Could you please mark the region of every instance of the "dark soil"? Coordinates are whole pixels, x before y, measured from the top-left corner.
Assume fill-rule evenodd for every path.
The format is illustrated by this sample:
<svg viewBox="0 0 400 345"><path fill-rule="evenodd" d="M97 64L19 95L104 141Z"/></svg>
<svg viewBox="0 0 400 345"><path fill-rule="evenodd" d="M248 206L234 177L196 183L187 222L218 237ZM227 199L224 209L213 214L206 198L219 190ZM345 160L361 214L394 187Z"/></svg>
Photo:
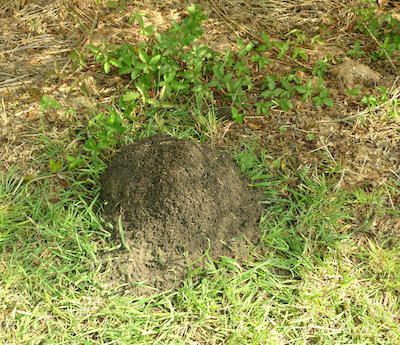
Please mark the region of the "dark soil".
<svg viewBox="0 0 400 345"><path fill-rule="evenodd" d="M217 260L221 256L235 257L246 248L246 244L257 244L260 235L258 224L263 211L259 201L264 197L260 190L249 186L249 182L242 176L239 168L231 157L208 145L188 140L182 140L164 135L156 135L136 142L123 148L112 160L102 179L103 187L100 199L105 202L103 214L104 220L112 224L111 239L121 245L107 278L118 283L125 282L137 292L147 293L135 284L139 282L151 287L156 288L155 292L178 286L188 275L188 263L201 259L189 268L194 269L205 263L207 252L212 260ZM124 241L122 237L119 224L122 225Z"/></svg>

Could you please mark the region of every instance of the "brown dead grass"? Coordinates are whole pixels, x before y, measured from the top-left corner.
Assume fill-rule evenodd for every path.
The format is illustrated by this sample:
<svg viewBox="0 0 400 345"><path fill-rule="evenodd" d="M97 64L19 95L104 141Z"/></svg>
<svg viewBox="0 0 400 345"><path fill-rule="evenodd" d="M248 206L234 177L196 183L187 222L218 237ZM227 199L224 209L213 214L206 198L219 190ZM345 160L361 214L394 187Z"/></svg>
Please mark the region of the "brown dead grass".
<svg viewBox="0 0 400 345"><path fill-rule="evenodd" d="M360 86L363 95L378 95L376 87L383 86L390 90L389 98L397 99L399 92L398 80L393 73L393 67L399 67L396 60L389 62L385 60L375 63L368 60L352 60L339 64L355 41L359 40L373 49L377 45L373 40L367 42L353 30L355 15L350 9L361 1L326 1L275 0L271 1L203 0L196 3L202 5L209 18L206 22L202 41L217 51L224 52L228 49L239 51L234 39L238 37L247 42L252 39L258 44L262 31L266 31L272 40L284 42L288 38L295 39L294 35L282 35L294 29L303 30L309 38L320 34L325 45L303 43L308 55L308 61L294 60L289 57L274 61L262 71L253 70L253 76L288 73L294 67L305 69L298 75L306 81L310 77L315 84L317 79L311 75L312 68L317 60L330 56L338 63L324 78L324 86L331 88L336 109L315 108L308 102L295 102L295 110L288 112L273 110L268 117L250 114L244 125L236 124L223 130L224 138L229 140L253 137L270 152L282 157L287 164L293 164L299 169L303 166L328 166L341 176L337 188L350 188L355 185L382 186L391 179L399 180L400 162L399 121L388 116L398 110L391 108L390 102L383 104L373 113L359 107L359 99L353 100L344 92L349 88ZM115 74L105 75L99 68L88 72L84 81L89 93L89 98L66 83L57 88L68 77L83 74L78 69L73 70L69 54L75 50L90 55L88 44L99 45L105 38L109 44L136 43L138 38L134 27L127 22L131 12L140 11L147 13L146 25L156 25L160 31L166 30L171 20L180 22L186 15L185 9L190 1L183 0L127 2L126 8L118 13L105 5L105 1L83 0L79 1L21 0L20 2L6 1L0 8L0 22L2 34L0 41L0 98L1 105L0 150L0 170L6 172L13 163L19 165L24 173L32 174L44 167L27 164L35 160L38 147L32 142L33 130L45 130L49 138L56 138L70 127L72 118L63 115L66 107L77 109L78 120L84 122L91 116L89 112L101 109L101 104L111 104L113 95L122 93L126 82ZM50 95L62 104L62 109L40 119L38 96L55 89ZM54 75L56 69L60 75L58 79L49 77L49 71ZM392 197L388 191L388 204L397 202ZM382 7L380 11L395 11L399 10ZM216 105L228 105L217 98ZM282 133L281 127L288 129Z"/></svg>

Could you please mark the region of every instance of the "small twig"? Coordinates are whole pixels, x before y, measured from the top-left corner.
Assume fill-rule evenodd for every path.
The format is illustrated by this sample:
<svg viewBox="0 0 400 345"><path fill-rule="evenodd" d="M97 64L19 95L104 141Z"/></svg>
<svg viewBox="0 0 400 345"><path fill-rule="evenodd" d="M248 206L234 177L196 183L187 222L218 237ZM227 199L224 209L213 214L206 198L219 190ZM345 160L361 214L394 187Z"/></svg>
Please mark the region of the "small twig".
<svg viewBox="0 0 400 345"><path fill-rule="evenodd" d="M5 106L4 102L4 98L2 98L2 111L3 109L2 117L4 126L7 126L8 122L8 119Z"/></svg>
<svg viewBox="0 0 400 345"><path fill-rule="evenodd" d="M393 211L395 208L391 195L390 196L390 191L388 189L386 184L384 184L385 189L388 195Z"/></svg>
<svg viewBox="0 0 400 345"><path fill-rule="evenodd" d="M389 168L389 169L400 181L400 177L393 169Z"/></svg>
<svg viewBox="0 0 400 345"><path fill-rule="evenodd" d="M368 157L368 156L366 153L364 161L361 168L360 172L361 176L363 173L363 169L364 171L366 161Z"/></svg>
<svg viewBox="0 0 400 345"><path fill-rule="evenodd" d="M320 138L320 139L325 149L335 164L336 164L336 161L333 156L329 150L321 137Z"/></svg>
<svg viewBox="0 0 400 345"><path fill-rule="evenodd" d="M334 188L335 192L339 190L341 187L341 185L344 180L345 173L345 169L342 169L342 170L341 174L340 179Z"/></svg>

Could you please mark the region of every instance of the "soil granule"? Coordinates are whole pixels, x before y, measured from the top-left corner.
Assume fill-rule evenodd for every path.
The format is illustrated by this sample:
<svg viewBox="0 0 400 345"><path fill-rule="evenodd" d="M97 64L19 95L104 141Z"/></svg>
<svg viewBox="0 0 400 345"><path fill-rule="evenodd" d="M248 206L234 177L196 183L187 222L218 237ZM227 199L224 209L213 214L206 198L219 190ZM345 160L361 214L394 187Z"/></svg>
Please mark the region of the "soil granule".
<svg viewBox="0 0 400 345"><path fill-rule="evenodd" d="M140 284L151 287L152 293L178 286L188 276L188 267L194 269L206 263L207 255L213 260L217 260L220 256L235 257L246 248L246 244L257 244L260 235L258 226L262 213L261 201L263 194L259 189L251 187L232 158L209 145L158 134L158 135L140 140L123 148L112 160L102 178L102 189L100 197L104 203L103 218L109 227L112 240L120 245L120 249L110 253L113 257L106 280L118 283L127 283L130 289L143 294L147 294Z"/></svg>

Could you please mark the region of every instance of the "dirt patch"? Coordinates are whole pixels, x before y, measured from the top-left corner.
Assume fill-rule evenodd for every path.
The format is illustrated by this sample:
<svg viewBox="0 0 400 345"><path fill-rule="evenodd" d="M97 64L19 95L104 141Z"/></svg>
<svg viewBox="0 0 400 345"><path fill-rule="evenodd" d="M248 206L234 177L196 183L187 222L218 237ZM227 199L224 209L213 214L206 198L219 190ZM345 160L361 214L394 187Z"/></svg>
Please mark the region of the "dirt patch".
<svg viewBox="0 0 400 345"><path fill-rule="evenodd" d="M259 202L263 195L261 191L249 186L249 181L242 177L240 170L231 157L208 145L188 140L182 140L162 134L143 139L125 147L114 157L102 178L103 186L100 199L105 202L103 213L104 220L112 224L111 238L121 246L107 279L118 282L133 283L141 282L158 290L164 290L178 285L188 274L188 264L201 258L191 269L197 268L206 261L205 252L214 260L221 256L235 257L246 248L246 243L256 244L260 235L258 225L262 212L262 207ZM146 291L136 287L135 291ZM123 239L120 230L121 225L123 230Z"/></svg>
<svg viewBox="0 0 400 345"><path fill-rule="evenodd" d="M374 71L366 65L356 61L349 60L335 67L333 71L334 75L338 78L341 88L342 92L344 93L348 90L363 86L371 87L371 85L377 84L383 77L378 73Z"/></svg>

